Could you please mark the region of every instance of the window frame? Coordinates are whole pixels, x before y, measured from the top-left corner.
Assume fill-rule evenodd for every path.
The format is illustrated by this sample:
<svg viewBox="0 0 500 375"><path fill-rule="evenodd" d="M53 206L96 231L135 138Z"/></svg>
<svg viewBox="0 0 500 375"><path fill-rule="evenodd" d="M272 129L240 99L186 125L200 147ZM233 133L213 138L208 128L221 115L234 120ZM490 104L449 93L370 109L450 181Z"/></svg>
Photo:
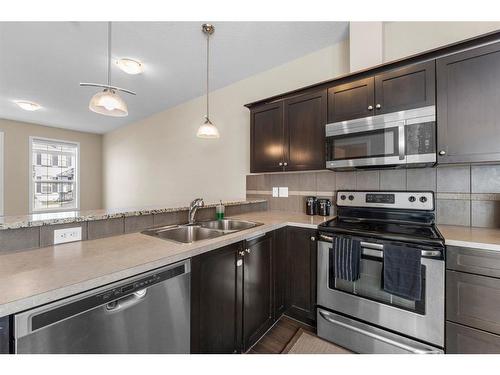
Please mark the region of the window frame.
<svg viewBox="0 0 500 375"><path fill-rule="evenodd" d="M53 212L76 211L80 211L80 142L35 136L29 136L29 167L28 171L29 191L29 214L49 213ZM33 141L35 140L47 141L49 142L70 144L76 146L75 178L74 182L75 186L75 207L70 209L66 208L59 208L39 210L34 210L33 204L34 202L33 195L34 197L34 183L32 175L33 165Z"/></svg>

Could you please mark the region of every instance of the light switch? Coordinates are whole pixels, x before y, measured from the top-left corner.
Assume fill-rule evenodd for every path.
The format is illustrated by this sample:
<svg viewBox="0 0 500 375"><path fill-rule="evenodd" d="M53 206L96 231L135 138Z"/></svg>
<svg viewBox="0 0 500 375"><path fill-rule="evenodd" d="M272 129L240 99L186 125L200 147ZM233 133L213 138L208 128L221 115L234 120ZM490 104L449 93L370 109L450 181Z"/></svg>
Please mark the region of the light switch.
<svg viewBox="0 0 500 375"><path fill-rule="evenodd" d="M279 197L288 197L288 187L279 187Z"/></svg>
<svg viewBox="0 0 500 375"><path fill-rule="evenodd" d="M277 187L273 187L272 190L272 197L279 197L279 188Z"/></svg>

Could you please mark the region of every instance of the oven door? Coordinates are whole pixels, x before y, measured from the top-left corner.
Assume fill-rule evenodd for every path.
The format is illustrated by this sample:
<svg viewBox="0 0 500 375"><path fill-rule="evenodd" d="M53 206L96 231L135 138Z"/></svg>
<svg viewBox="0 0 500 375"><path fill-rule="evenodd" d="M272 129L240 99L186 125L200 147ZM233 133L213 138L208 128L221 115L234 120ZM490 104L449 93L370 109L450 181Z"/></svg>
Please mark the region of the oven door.
<svg viewBox="0 0 500 375"><path fill-rule="evenodd" d="M327 162L326 167L332 169L348 169L356 167L385 166L394 166L406 164L405 145L405 121L394 121L394 122L378 124L362 124L358 126L354 124L347 126L341 123L327 125L326 132L326 158Z"/></svg>
<svg viewBox="0 0 500 375"><path fill-rule="evenodd" d="M318 305L323 307L387 329L444 348L444 263L440 251L427 250L422 259L422 299L418 301L413 301L398 297L384 291L382 287L383 241L371 240L362 240L361 278L354 282L349 282L335 278L332 271L332 242L322 240L318 241Z"/></svg>

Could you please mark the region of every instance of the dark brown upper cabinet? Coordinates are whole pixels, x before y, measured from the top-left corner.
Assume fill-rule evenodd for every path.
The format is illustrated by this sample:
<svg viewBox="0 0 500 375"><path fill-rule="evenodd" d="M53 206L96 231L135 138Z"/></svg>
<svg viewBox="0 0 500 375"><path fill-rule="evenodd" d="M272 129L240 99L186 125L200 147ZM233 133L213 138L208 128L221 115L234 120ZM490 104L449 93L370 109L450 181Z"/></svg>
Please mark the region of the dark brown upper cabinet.
<svg viewBox="0 0 500 375"><path fill-rule="evenodd" d="M251 109L251 173L264 172L314 170L325 168L325 129L327 113L327 100L326 89L313 93L308 93L278 102L262 105Z"/></svg>
<svg viewBox="0 0 500 375"><path fill-rule="evenodd" d="M335 86L328 89L328 122L331 123L376 115L432 105L435 103L435 60L411 65L382 73L378 75Z"/></svg>
<svg viewBox="0 0 500 375"><path fill-rule="evenodd" d="M328 89L328 122L330 123L365 117L373 115L374 109L374 77L358 80L332 87Z"/></svg>
<svg viewBox="0 0 500 375"><path fill-rule="evenodd" d="M283 170L284 152L283 106L283 102L278 102L260 106L251 110L251 167L250 165L251 172L275 172Z"/></svg>
<svg viewBox="0 0 500 375"><path fill-rule="evenodd" d="M435 61L433 61L410 65L401 69L393 70L375 76L375 115L400 111L414 108L423 107L435 104Z"/></svg>
<svg viewBox="0 0 500 375"><path fill-rule="evenodd" d="M500 161L500 117L497 112L500 102L500 42L458 53L441 58L437 60L437 113L438 135L438 163L456 163Z"/></svg>
<svg viewBox="0 0 500 375"><path fill-rule="evenodd" d="M302 95L291 99L285 100L284 105L285 156L284 169L288 171L310 170L325 169L325 129L327 113L327 97L326 90L310 94Z"/></svg>

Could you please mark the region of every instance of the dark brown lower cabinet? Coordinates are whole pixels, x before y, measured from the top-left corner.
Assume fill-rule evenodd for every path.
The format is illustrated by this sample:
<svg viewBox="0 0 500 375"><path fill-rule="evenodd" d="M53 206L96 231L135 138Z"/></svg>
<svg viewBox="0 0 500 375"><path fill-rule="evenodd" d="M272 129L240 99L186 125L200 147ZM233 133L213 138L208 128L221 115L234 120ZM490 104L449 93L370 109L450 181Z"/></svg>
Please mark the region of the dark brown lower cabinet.
<svg viewBox="0 0 500 375"><path fill-rule="evenodd" d="M285 312L287 308L287 296L286 292L287 288L287 238L288 228L284 227L274 231L273 265L273 315L275 320L279 319Z"/></svg>
<svg viewBox="0 0 500 375"><path fill-rule="evenodd" d="M288 227L251 239L214 250L193 258L191 264L191 353L238 353L247 350L256 343L265 332L284 314L313 326L315 322L316 288L316 230Z"/></svg>
<svg viewBox="0 0 500 375"><path fill-rule="evenodd" d="M458 354L486 354L495 353L500 354L500 276L500 253L481 249L464 248L453 246L447 246L446 270L446 352Z"/></svg>
<svg viewBox="0 0 500 375"><path fill-rule="evenodd" d="M287 306L286 314L294 318L303 322L314 326L316 319L316 278L317 256L316 230L296 227L288 227L287 254Z"/></svg>
<svg viewBox="0 0 500 375"><path fill-rule="evenodd" d="M451 322L446 322L446 353L451 354L500 354L500 336L487 332Z"/></svg>
<svg viewBox="0 0 500 375"><path fill-rule="evenodd" d="M241 258L239 254L243 249L242 243L238 243L205 253L192 259L191 266L191 353L236 353L241 351L241 308L242 289L241 284L243 267L237 265Z"/></svg>
<svg viewBox="0 0 500 375"><path fill-rule="evenodd" d="M274 323L273 311L272 290L273 279L272 264L273 238L272 233L270 233L252 240L246 241L245 252L243 260L243 331L244 351L248 350Z"/></svg>
<svg viewBox="0 0 500 375"><path fill-rule="evenodd" d="M9 318L10 317L6 316L4 317L0 317L0 354L9 354L10 352L10 329Z"/></svg>

